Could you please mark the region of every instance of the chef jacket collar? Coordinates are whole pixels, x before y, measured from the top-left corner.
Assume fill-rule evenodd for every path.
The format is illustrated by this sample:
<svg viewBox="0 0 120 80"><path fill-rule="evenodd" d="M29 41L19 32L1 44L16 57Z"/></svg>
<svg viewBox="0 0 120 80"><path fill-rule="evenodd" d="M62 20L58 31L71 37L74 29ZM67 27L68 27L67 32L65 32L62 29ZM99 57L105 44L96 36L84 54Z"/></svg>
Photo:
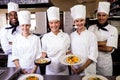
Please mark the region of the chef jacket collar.
<svg viewBox="0 0 120 80"><path fill-rule="evenodd" d="M25 39L29 39L32 35L33 37L33 34L31 32L29 36L25 37L21 34L23 33L21 33L20 36Z"/></svg>
<svg viewBox="0 0 120 80"><path fill-rule="evenodd" d="M51 31L50 34L51 32L52 36L56 36L62 35L63 31L61 29L60 32L56 35Z"/></svg>
<svg viewBox="0 0 120 80"><path fill-rule="evenodd" d="M97 20L97 24L98 30L100 29L104 31L109 31L105 28L108 24L107 20L104 24L101 25Z"/></svg>

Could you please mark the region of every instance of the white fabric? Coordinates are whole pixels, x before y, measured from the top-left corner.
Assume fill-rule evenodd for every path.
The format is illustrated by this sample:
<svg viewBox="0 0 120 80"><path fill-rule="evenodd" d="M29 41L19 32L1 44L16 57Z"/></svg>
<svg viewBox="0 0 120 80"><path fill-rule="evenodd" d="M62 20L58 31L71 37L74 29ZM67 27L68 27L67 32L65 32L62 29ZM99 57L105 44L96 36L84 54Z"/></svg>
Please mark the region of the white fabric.
<svg viewBox="0 0 120 80"><path fill-rule="evenodd" d="M68 49L70 46L70 39L68 35L69 34L63 33L65 32L60 32L56 35L53 35L55 34L51 32L46 34L45 34L42 39L42 51L47 53L48 56L51 60L51 64L46 67L46 74L49 75L61 75L59 74L64 75L66 75L64 74L68 75L68 71L66 71L68 67L60 63L59 60L60 57L66 55L66 53Z"/></svg>
<svg viewBox="0 0 120 80"><path fill-rule="evenodd" d="M32 34L30 35L26 38L24 37L20 34L18 34L13 42L12 50L13 54L12 56L12 60L18 59L21 67L23 69L27 69L28 70L33 68L35 64L34 65L34 60L38 58L40 58L41 52L41 47L40 38L35 35Z"/></svg>
<svg viewBox="0 0 120 80"><path fill-rule="evenodd" d="M76 31L72 33L71 34L71 47L72 53L81 57L82 60L83 58L83 63L80 65L76 65L75 67L77 68L84 64L87 60L88 58L92 60L94 62L88 66L85 70L84 73L85 75L96 74L96 65L98 54L97 40L95 35L89 31L88 30L84 30L86 31L81 32L80 36ZM83 75L83 73L82 73L79 75Z"/></svg>
<svg viewBox="0 0 120 80"><path fill-rule="evenodd" d="M18 12L19 11L19 7L18 4L17 4L13 2L9 2L8 5L8 13L12 12L13 11Z"/></svg>
<svg viewBox="0 0 120 80"><path fill-rule="evenodd" d="M76 5L72 7L71 10L71 15L73 19L74 20L79 18L83 18L84 20L86 17L86 6L82 5Z"/></svg>
<svg viewBox="0 0 120 80"><path fill-rule="evenodd" d="M60 17L59 8L54 6L49 8L48 9L47 11L48 21L55 20L60 20Z"/></svg>
<svg viewBox="0 0 120 80"><path fill-rule="evenodd" d="M107 14L109 14L110 8L110 3L108 2L99 2L97 14L99 12L103 12Z"/></svg>
<svg viewBox="0 0 120 80"><path fill-rule="evenodd" d="M30 20L31 16L31 15L30 11L22 11L18 12L18 17L19 23L20 25L25 24L31 24L31 18Z"/></svg>
<svg viewBox="0 0 120 80"><path fill-rule="evenodd" d="M1 46L4 52L4 53L8 55L7 67L15 67L14 63L12 61L12 56L11 58L12 52L12 45L9 44L9 42L12 42L14 38L16 35L16 34L20 33L20 27L18 26L16 30L12 35L11 32L12 34L12 29L4 29L7 27L11 27L11 25L7 25L1 29L0 34Z"/></svg>
<svg viewBox="0 0 120 80"><path fill-rule="evenodd" d="M98 41L103 41L107 40L107 46L111 46L112 47L117 48L118 40L118 32L116 28L114 26L108 25L105 27L108 31L104 31L100 29L98 31L98 27L95 25L93 25L91 26L87 29L93 32L94 32L97 37ZM112 74L112 62L111 53L114 51L110 52L105 53L107 52L101 52L99 51L98 61L97 66L98 73L97 74L108 76L111 76Z"/></svg>

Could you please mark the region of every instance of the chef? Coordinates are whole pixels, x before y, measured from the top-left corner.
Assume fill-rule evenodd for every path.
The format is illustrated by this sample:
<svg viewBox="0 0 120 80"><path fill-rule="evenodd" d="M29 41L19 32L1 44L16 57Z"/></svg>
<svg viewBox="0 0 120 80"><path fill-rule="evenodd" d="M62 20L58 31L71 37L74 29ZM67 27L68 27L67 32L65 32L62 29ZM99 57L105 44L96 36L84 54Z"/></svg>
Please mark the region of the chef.
<svg viewBox="0 0 120 80"><path fill-rule="evenodd" d="M49 56L47 57L51 59L51 64L46 67L46 74L49 75L68 75L69 73L68 68L67 66L60 63L59 60L60 57L66 55L66 51L67 53L69 46L70 48L70 39L68 34L61 31L63 30L60 30L60 15L59 11L60 12L58 7L52 6L54 7L50 7L47 11L47 15L49 23L49 26L51 31L48 33L44 34L44 36L42 38L42 53L43 53L42 57Z"/></svg>
<svg viewBox="0 0 120 80"><path fill-rule="evenodd" d="M4 53L8 55L8 58L7 67L15 67L14 63L13 63L11 58L12 54L12 39L14 39L14 36L18 33L20 32L19 24L17 16L17 13L19 9L18 4L17 4L13 2L9 2L8 5L8 14L9 22L6 26L2 28L0 32L1 44L2 48L4 52Z"/></svg>
<svg viewBox="0 0 120 80"><path fill-rule="evenodd" d="M17 68L21 68L21 72L24 74L29 73L35 73L37 69L37 67L34 63L35 59L39 58L40 56L41 50L41 46L40 39L39 37L35 35L30 32L31 23L30 22L30 18L31 14L30 11L22 11L18 12L18 19L20 23L21 33L22 34L17 34L17 35L14 40L13 43L12 48L13 56L12 54L12 59L15 64Z"/></svg>
<svg viewBox="0 0 120 80"><path fill-rule="evenodd" d="M95 35L91 32L87 30L85 26L86 14L86 6L82 5L76 5L72 7L71 10L71 15L73 19L74 23L74 24L76 27L76 31L75 31L70 34L71 40L71 47L72 53L76 55L81 58L81 64L79 65L75 65L71 66L73 74L82 75L80 76L88 75L92 75L96 74L96 65L98 53L97 40Z"/></svg>
<svg viewBox="0 0 120 80"><path fill-rule="evenodd" d="M97 14L97 24L90 26L88 30L92 31L97 36L98 46L99 53L97 65L97 74L107 76L112 76L112 70L113 72L112 64L112 60L111 53L117 48L118 36L118 32L117 28L109 24L108 21L109 14L110 8L110 3L108 2L99 2Z"/></svg>

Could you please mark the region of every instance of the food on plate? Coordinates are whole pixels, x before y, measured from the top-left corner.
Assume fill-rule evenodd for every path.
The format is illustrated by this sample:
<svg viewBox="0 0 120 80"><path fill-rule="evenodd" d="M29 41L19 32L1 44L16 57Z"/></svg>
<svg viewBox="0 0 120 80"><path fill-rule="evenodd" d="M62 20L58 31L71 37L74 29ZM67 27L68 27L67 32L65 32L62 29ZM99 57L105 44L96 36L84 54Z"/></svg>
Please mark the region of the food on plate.
<svg viewBox="0 0 120 80"><path fill-rule="evenodd" d="M49 61L46 59L40 59L36 60L36 63L47 63Z"/></svg>
<svg viewBox="0 0 120 80"><path fill-rule="evenodd" d="M80 58L76 56L72 55L74 56L69 56L66 58L66 62L70 64L74 64L80 62Z"/></svg>
<svg viewBox="0 0 120 80"><path fill-rule="evenodd" d="M103 80L97 77L91 77L87 79L90 80Z"/></svg>
<svg viewBox="0 0 120 80"><path fill-rule="evenodd" d="M28 76L28 78L27 76L25 80L39 80L39 78L35 76Z"/></svg>

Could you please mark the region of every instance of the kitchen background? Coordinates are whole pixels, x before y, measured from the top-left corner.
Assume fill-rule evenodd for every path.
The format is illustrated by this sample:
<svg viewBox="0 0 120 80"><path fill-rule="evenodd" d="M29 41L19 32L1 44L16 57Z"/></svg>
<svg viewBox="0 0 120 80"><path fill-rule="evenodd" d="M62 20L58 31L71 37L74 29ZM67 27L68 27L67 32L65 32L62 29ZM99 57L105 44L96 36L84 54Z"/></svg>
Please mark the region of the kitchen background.
<svg viewBox="0 0 120 80"><path fill-rule="evenodd" d="M87 13L86 27L88 27L90 25L95 23L96 19L96 15L95 15L98 4L99 1L107 1L111 2L111 7L110 14L109 23L117 27L120 35L120 0L4 0L0 0L0 29L8 22L7 13L7 3L11 1L18 3L20 6L20 10L27 10L31 11L31 21L32 25L31 30L34 34L36 34L40 36L44 34L45 33L49 32L49 28L47 23L47 19L46 12L47 8L51 6L55 6L59 7L61 12L60 11L61 23L61 30L62 28L64 32L70 33L74 30L73 27L73 23L72 19L70 15L70 8L75 5L78 4L82 4L86 5ZM120 68L119 70L120 64L120 38L118 41L118 49L114 51L112 55L113 57L114 76L120 74Z"/></svg>

